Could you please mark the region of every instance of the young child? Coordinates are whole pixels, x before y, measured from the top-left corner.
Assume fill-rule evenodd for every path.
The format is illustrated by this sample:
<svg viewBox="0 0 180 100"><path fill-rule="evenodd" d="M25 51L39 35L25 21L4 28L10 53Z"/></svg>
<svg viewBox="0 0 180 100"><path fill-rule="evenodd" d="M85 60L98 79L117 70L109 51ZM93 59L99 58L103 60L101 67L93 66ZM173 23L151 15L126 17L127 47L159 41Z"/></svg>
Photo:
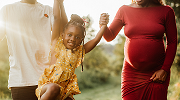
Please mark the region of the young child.
<svg viewBox="0 0 180 100"><path fill-rule="evenodd" d="M64 28L63 32L61 32L61 25L60 27L61 22L60 19L62 15L60 13L59 5L64 2L62 1L64 0L59 0L62 2L57 2L57 0L54 0L54 15L55 19L52 32L52 38L51 59L50 63L51 65L50 67L45 69L44 72L39 79L38 86L36 90L36 94L38 98L38 99L45 100L74 100L73 95L81 93L78 86L76 74L74 73L76 68L81 64L85 54L91 51L99 42L103 34L103 33L107 26L107 23L103 23L106 25L102 25L100 30L94 39L91 40L85 44L83 43L85 36L85 24L82 18L81 18L77 15L71 15L71 19ZM108 19L108 15L106 13L107 17Z"/></svg>

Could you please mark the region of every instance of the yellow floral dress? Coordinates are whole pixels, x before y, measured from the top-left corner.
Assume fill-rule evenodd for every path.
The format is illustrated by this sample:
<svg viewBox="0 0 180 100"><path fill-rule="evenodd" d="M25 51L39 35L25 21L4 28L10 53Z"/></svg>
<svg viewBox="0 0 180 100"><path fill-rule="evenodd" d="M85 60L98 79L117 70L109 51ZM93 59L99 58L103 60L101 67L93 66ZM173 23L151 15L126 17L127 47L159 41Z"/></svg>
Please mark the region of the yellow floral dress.
<svg viewBox="0 0 180 100"><path fill-rule="evenodd" d="M81 45L74 50L73 49L73 53L72 50L70 50L66 49L61 38L60 36L55 46L54 50L56 51L56 55L55 55L57 59L56 64L52 65L44 70L44 72L40 77L38 83L38 87L36 90L36 95L40 100L40 94L43 87L45 85L49 83L54 83L59 85L61 91L59 97L58 96L57 100L64 100L67 94L69 94L70 97L73 98L73 95L78 94L82 93L81 92L79 89L77 81L77 77L75 73L75 68L77 68L81 63L81 59L85 58L83 57L82 56L82 51L84 56L85 52L85 50L84 50L82 45Z"/></svg>

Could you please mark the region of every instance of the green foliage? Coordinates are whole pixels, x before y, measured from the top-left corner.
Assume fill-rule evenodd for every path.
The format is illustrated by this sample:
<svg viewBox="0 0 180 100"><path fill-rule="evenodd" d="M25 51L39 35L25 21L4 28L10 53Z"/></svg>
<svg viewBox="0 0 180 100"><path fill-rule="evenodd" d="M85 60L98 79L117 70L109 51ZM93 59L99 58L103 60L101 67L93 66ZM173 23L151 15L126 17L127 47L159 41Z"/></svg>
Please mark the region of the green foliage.
<svg viewBox="0 0 180 100"><path fill-rule="evenodd" d="M178 45L176 56L174 62L174 63L171 69L171 76L170 83L168 91L168 100L180 100L180 44L179 45ZM180 0L166 0L166 4L171 6L174 9L176 17L176 22L178 33L178 44L179 42L180 43L180 5Z"/></svg>
<svg viewBox="0 0 180 100"><path fill-rule="evenodd" d="M180 45L179 43L177 50L176 56L173 64L171 70L171 74L170 83L168 91L168 100L180 100Z"/></svg>
<svg viewBox="0 0 180 100"><path fill-rule="evenodd" d="M177 69L177 66L175 65L173 65L171 69L171 76L170 85L168 91L168 100L180 100L180 74Z"/></svg>
<svg viewBox="0 0 180 100"><path fill-rule="evenodd" d="M166 4L171 6L174 10L175 12L175 14L179 20L180 18L180 0L166 0Z"/></svg>
<svg viewBox="0 0 180 100"><path fill-rule="evenodd" d="M101 49L100 48L98 45L96 48L87 54L86 55L84 61L84 67L85 67L83 72L82 73L80 72L81 68L80 67L76 69L76 73L78 78L78 82L80 89L89 88L91 88L96 87L96 86L101 84L104 83L108 82L108 79L110 75L110 71L108 70L109 68L108 60Z"/></svg>
<svg viewBox="0 0 180 100"><path fill-rule="evenodd" d="M115 77L111 76L109 80L109 81L111 81L106 84L102 84L98 86L95 88L90 88L81 90L82 93L80 95L76 95L74 96L75 100L122 100L121 97L121 93L120 76Z"/></svg>
<svg viewBox="0 0 180 100"><path fill-rule="evenodd" d="M178 34L178 43L180 43L180 0L165 0L167 5L171 6L174 10L175 11L176 19L177 26Z"/></svg>
<svg viewBox="0 0 180 100"><path fill-rule="evenodd" d="M5 94L3 93L5 92L0 91L0 100L12 100L10 96L10 93L9 95Z"/></svg>
<svg viewBox="0 0 180 100"><path fill-rule="evenodd" d="M180 71L180 43L177 48L176 56L174 60L174 65L177 69L179 73Z"/></svg>
<svg viewBox="0 0 180 100"><path fill-rule="evenodd" d="M85 20L85 22L86 34L85 39L85 43L95 37L94 33L95 31L92 27L93 21L91 17L89 16L91 15L88 15L86 16L81 17Z"/></svg>
<svg viewBox="0 0 180 100"><path fill-rule="evenodd" d="M77 76L78 80L78 82L80 89L91 88L96 87L96 86L107 82L109 77L110 73L108 70L109 66L109 62L108 59L105 54L101 48L101 46L96 46L92 51L85 55L84 62L83 61L84 68L84 72L81 73L81 67L77 68L76 71ZM89 23L85 23L86 27L86 32L85 43L95 37L94 34L94 30L91 26L93 22L91 17L88 15L86 16L84 16L83 19L84 19Z"/></svg>
<svg viewBox="0 0 180 100"><path fill-rule="evenodd" d="M1 54L0 59L0 98L4 98L3 99L11 97L10 93L10 89L9 91L7 87L8 85L8 80L9 68L8 53L6 41L6 39L4 39L4 40L0 42L0 49L1 47L0 56Z"/></svg>
<svg viewBox="0 0 180 100"><path fill-rule="evenodd" d="M115 56L113 60L111 60L111 65L113 66L111 66L113 70L115 75L120 75L121 70L123 65L124 55L124 49L125 37L123 35L119 35L118 38L118 42L115 46L114 53Z"/></svg>
<svg viewBox="0 0 180 100"><path fill-rule="evenodd" d="M180 18L175 20L177 21L176 22L178 34L178 43L180 43Z"/></svg>

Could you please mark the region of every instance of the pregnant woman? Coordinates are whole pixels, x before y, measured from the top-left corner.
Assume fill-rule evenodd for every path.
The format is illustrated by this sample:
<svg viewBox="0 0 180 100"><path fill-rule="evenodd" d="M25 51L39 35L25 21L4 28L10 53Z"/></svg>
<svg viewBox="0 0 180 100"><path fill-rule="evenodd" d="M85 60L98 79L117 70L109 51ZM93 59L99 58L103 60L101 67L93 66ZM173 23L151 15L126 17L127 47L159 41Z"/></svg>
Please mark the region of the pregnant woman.
<svg viewBox="0 0 180 100"><path fill-rule="evenodd" d="M125 100L167 100L167 91L169 83L170 77L170 69L174 59L176 53L177 45L177 31L174 12L172 8L163 4L161 0L140 0L136 1L132 1L132 4L128 5L124 5L120 7L112 23L106 30L104 34L104 38L108 41L112 41L117 35L124 25L124 31L126 38L124 49L125 56L124 61L122 72L122 78L121 89L122 99ZM100 20L100 24L105 21L105 16L101 16ZM166 46L164 46L163 38L165 34L166 38Z"/></svg>

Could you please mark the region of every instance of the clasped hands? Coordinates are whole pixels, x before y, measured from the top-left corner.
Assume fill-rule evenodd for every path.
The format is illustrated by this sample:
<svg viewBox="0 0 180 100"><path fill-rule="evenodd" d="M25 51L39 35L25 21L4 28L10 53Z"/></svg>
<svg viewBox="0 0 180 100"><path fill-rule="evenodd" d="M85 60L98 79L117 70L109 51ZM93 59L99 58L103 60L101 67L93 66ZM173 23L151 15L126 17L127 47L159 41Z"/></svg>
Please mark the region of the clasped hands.
<svg viewBox="0 0 180 100"><path fill-rule="evenodd" d="M109 15L106 13L102 13L100 17L99 23L100 27L103 25L107 25L109 22Z"/></svg>
<svg viewBox="0 0 180 100"><path fill-rule="evenodd" d="M65 0L55 0L60 4L62 4L64 1Z"/></svg>

